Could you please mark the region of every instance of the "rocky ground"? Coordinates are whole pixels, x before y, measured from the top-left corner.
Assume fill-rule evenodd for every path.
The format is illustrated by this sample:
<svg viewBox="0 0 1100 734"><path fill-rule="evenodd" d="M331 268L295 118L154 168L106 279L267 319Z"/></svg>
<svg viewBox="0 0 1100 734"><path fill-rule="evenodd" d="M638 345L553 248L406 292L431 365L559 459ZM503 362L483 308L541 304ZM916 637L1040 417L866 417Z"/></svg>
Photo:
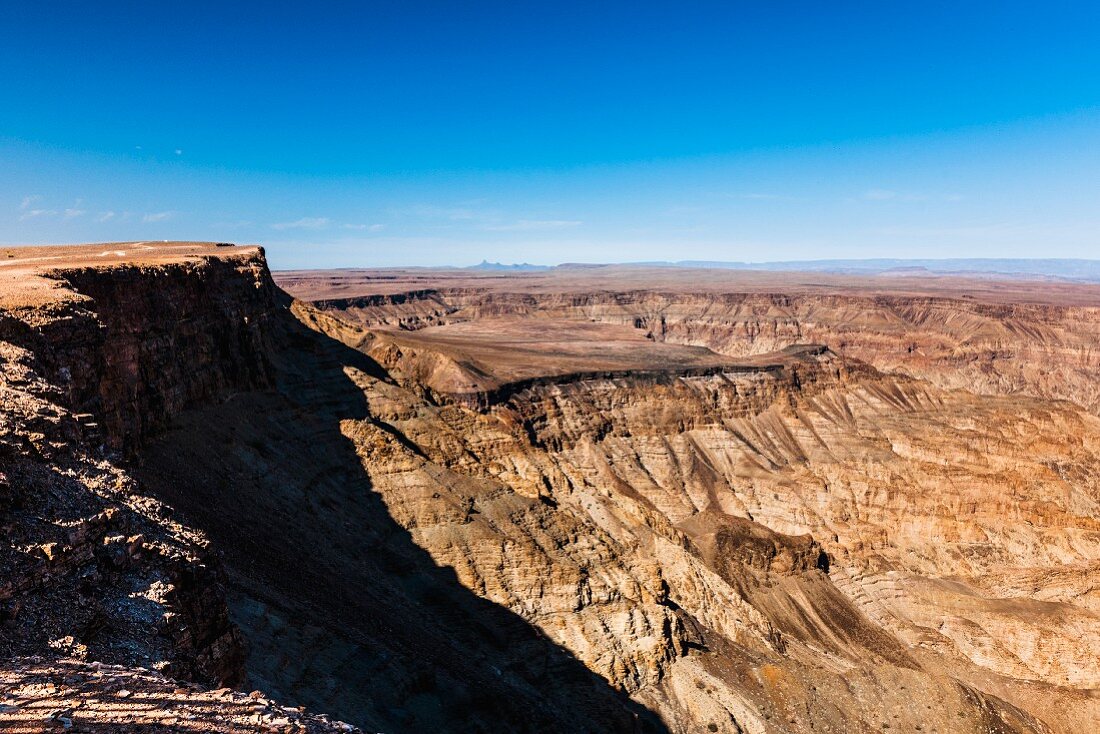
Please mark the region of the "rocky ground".
<svg viewBox="0 0 1100 734"><path fill-rule="evenodd" d="M67 659L46 660L30 658L11 660L0 672L0 717L5 731L13 734L41 732L99 732L110 731L143 732L213 732L224 733L279 732L289 734L319 734L329 732L357 732L353 726L330 721L327 717L305 713L303 709L281 706L258 691L245 693L228 688L208 690L193 684L180 684L149 670Z"/></svg>

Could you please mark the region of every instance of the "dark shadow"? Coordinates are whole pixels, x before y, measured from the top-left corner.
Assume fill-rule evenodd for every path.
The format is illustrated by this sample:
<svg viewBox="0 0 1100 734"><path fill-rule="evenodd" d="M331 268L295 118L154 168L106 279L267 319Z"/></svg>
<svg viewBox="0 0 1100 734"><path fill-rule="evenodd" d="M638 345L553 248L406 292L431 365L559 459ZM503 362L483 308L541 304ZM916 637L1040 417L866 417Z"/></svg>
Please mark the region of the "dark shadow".
<svg viewBox="0 0 1100 734"><path fill-rule="evenodd" d="M344 371L348 366L386 381L385 371L363 354L300 324L283 305L269 331L274 390L242 392L218 405L186 410L163 435L144 448L134 472L146 491L178 508L180 519L204 530L222 555L229 575L231 609L250 646L249 682L284 703L302 704L371 730L394 732L666 732L662 722L519 616L461 586L451 568L439 568L372 490L369 454L363 461L341 429L341 420L369 420L392 440L377 451L399 451L417 461L419 449L395 428L374 419L364 393Z"/></svg>
<svg viewBox="0 0 1100 734"><path fill-rule="evenodd" d="M10 658L29 656L53 657L86 655L88 659L131 666L167 662L166 675L209 684L234 681L243 659L243 650L218 594L221 579L217 569L203 565L188 556L188 544L170 536L149 510L140 513L120 499L130 485L85 450L98 429L61 408L65 393L42 375L48 373L51 350L80 341L90 326L71 312L54 322L69 330L66 342L0 312L0 343L21 347L0 355L0 387L6 388L0 411L0 535L5 539L0 548L0 660L8 673ZM153 581L171 581L173 587L160 603L143 595ZM160 623L169 609L188 624L184 631Z"/></svg>

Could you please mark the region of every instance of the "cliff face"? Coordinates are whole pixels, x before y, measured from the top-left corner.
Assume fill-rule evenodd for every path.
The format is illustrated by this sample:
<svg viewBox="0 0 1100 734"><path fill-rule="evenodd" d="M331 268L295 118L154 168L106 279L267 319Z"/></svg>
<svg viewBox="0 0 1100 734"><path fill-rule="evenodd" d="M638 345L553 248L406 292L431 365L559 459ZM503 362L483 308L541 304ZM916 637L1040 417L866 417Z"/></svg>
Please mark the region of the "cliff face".
<svg viewBox="0 0 1100 734"><path fill-rule="evenodd" d="M411 329L497 317L574 318L635 327L655 340L708 347L723 355L738 356L769 353L798 343L818 343L883 370L926 379L945 389L963 389L981 394L1027 394L1041 398L1070 400L1095 413L1100 412L1100 386L1094 377L1100 367L1100 307L1046 303L989 303L961 297L932 298L913 294L894 294L667 292L657 289L615 291L602 282L598 291L580 292L519 293L497 288L446 288L410 293L403 299L391 296L384 302L352 298L324 300L325 308L366 326Z"/></svg>
<svg viewBox="0 0 1100 734"><path fill-rule="evenodd" d="M35 354L47 364L56 383L68 392L67 401L74 412L94 414L102 420L105 438L112 447L132 449L162 428L186 406L223 400L234 392L267 387L271 381L267 337L276 308L277 290L269 278L262 252L231 258L214 257L168 266L57 269L52 275L84 298L76 315L39 326L40 345Z"/></svg>
<svg viewBox="0 0 1100 734"><path fill-rule="evenodd" d="M1099 717L1088 692L1098 684L1094 653L1100 644L1095 614L1097 476L1094 471L1100 424L1083 411L1033 400L976 398L824 357L793 374L698 376L659 386L647 381L598 380L532 389L485 413L472 415L458 405L441 407L434 417L394 410L391 423L433 460L497 482L586 519L625 555L657 562L662 587L687 630L701 630L706 647L719 648L716 638L757 649L768 664L785 668L783 695L807 697L789 730L805 726L870 726L878 722L930 726L933 714L887 697L846 696L827 686L838 664L849 681L863 674L924 690L918 700L947 700L934 681L942 674L1009 701L1061 731L1084 731ZM714 659L690 654L649 664L659 673L646 679L635 672L653 658L622 649L620 631L593 645L582 621L584 613L608 617L615 591L583 596L597 581L573 579L557 602L541 589L529 613L577 650L589 649L596 669L645 695L688 684L680 676ZM411 494L407 471L392 479L392 511L439 560L458 568L465 584L522 608L522 584L498 570L498 556L468 537L473 531L415 509L429 490ZM688 731L705 722L695 701L652 705ZM828 699L845 713L839 720L810 704L814 691L831 690ZM747 695L740 682L727 677L711 683L727 700ZM958 719L940 724L957 732L977 725ZM619 649L625 663L594 652ZM751 709L775 714L763 697ZM1038 697L1030 680L1047 684ZM726 709L738 722L754 720ZM756 695L779 695L767 686Z"/></svg>
<svg viewBox="0 0 1100 734"><path fill-rule="evenodd" d="M50 271L48 281L58 283L49 300L6 310L0 328L3 357L5 488L4 521L8 536L5 583L0 590L7 612L0 639L8 654L30 654L50 649L108 662L156 665L170 675L210 683L243 681L243 649L239 635L229 621L216 566L210 565L204 537L172 520L168 509L151 499L104 447L135 451L188 404L221 399L230 391L255 387L267 378L262 325L274 309L274 293L260 252L245 256L156 265Z"/></svg>
<svg viewBox="0 0 1100 734"><path fill-rule="evenodd" d="M274 292L260 251L215 258L173 258L171 262L16 273L20 287L0 312L0 523L5 541L0 552L0 673L5 683L0 722L29 731L78 724L103 730L170 726L181 721L202 722L209 731L243 731L249 723L231 700L200 696L198 687L245 683L245 645L225 603L224 574L203 533L178 523L172 510L149 495L116 448L133 459L146 441L190 404L222 400L234 390L255 388L266 380L265 320L272 315ZM334 729L328 722L294 713L293 719L314 732ZM176 710L145 705L138 700L165 695L175 700Z"/></svg>

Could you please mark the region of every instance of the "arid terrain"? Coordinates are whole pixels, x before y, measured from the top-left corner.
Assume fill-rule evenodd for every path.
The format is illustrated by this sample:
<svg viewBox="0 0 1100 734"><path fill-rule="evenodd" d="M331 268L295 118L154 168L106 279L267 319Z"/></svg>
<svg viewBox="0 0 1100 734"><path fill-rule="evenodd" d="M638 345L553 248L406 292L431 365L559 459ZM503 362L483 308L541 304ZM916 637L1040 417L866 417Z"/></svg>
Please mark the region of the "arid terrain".
<svg viewBox="0 0 1100 734"><path fill-rule="evenodd" d="M531 273L412 270L269 272L262 248L196 243L126 243L0 251L0 729L77 731L688 732L1095 732L1100 721L1100 287L1052 281L901 275L867 276L632 267L566 267Z"/></svg>

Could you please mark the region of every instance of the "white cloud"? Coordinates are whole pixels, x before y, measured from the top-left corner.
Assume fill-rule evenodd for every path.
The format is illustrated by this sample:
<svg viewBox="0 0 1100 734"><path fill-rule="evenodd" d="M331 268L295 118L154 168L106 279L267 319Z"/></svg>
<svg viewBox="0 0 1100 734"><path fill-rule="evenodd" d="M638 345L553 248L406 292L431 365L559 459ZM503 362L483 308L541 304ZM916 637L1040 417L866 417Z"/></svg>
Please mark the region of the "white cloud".
<svg viewBox="0 0 1100 734"><path fill-rule="evenodd" d="M179 156L183 153L182 149L178 149L178 148L174 150L175 155Z"/></svg>
<svg viewBox="0 0 1100 734"><path fill-rule="evenodd" d="M24 196L21 202L20 210L28 210L35 202L40 201L42 197L37 195Z"/></svg>
<svg viewBox="0 0 1100 734"><path fill-rule="evenodd" d="M1003 238L1014 235L1027 234L1027 229L1019 224L1010 222L955 226L951 227L926 227L892 226L877 228L870 230L872 234L880 236L919 237L926 238L938 237L951 238Z"/></svg>
<svg viewBox="0 0 1100 734"><path fill-rule="evenodd" d="M271 225L272 228L277 230L300 229L313 229L311 230L323 229L329 225L330 219L326 217L304 217L292 222L276 223Z"/></svg>
<svg viewBox="0 0 1100 734"><path fill-rule="evenodd" d="M166 221L174 216L175 212L169 211L162 211L164 212L147 213L142 217L142 221L146 223L152 223Z"/></svg>
<svg viewBox="0 0 1100 734"><path fill-rule="evenodd" d="M678 205L667 208L662 212L663 216L674 217L699 214L707 210L705 207L696 205Z"/></svg>
<svg viewBox="0 0 1100 734"><path fill-rule="evenodd" d="M106 222L114 218L117 214L113 211L107 211L99 214L96 218L96 222Z"/></svg>
<svg viewBox="0 0 1100 734"><path fill-rule="evenodd" d="M381 224L359 224L347 223L342 226L346 229L353 230L375 232L381 231L386 227Z"/></svg>
<svg viewBox="0 0 1100 734"><path fill-rule="evenodd" d="M579 226L584 223L577 220L532 220L522 219L510 224L488 225L483 228L488 231L533 231L556 230L565 229Z"/></svg>
<svg viewBox="0 0 1100 734"><path fill-rule="evenodd" d="M20 221L23 221L35 218L53 216L59 213L55 210L49 209L30 209L24 210L20 217Z"/></svg>
<svg viewBox="0 0 1100 734"><path fill-rule="evenodd" d="M77 218L82 216L88 212L82 209L72 208L67 208L64 212L64 218L67 219Z"/></svg>

